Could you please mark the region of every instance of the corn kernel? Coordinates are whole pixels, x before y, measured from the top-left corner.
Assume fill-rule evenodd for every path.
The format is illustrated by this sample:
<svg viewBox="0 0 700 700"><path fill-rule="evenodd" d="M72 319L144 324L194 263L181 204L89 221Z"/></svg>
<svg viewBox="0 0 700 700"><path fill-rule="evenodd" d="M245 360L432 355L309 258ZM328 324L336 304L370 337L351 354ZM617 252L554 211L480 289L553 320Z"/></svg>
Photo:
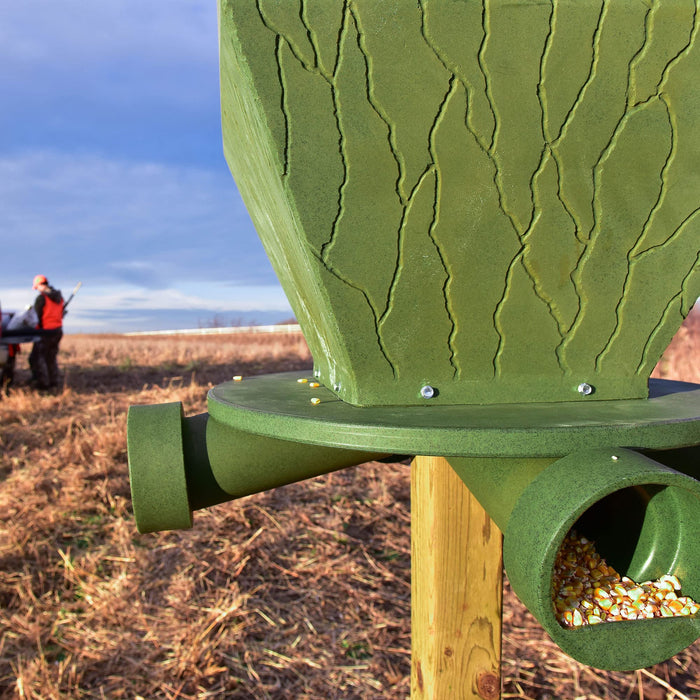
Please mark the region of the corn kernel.
<svg viewBox="0 0 700 700"><path fill-rule="evenodd" d="M631 588L627 591L627 595L634 601L638 601L644 594L644 589L639 586Z"/></svg>
<svg viewBox="0 0 700 700"><path fill-rule="evenodd" d="M660 577L659 581L661 582L670 584L673 588L673 589L677 591L681 589L680 583L677 577L672 575L665 575Z"/></svg>
<svg viewBox="0 0 700 700"><path fill-rule="evenodd" d="M321 403L321 399L319 398L312 398L311 397L310 402L313 405L317 405Z"/></svg>
<svg viewBox="0 0 700 700"><path fill-rule="evenodd" d="M242 381L242 377L243 378L241 375L237 375L232 377L233 381L237 382Z"/></svg>
<svg viewBox="0 0 700 700"><path fill-rule="evenodd" d="M666 602L667 607L675 613L679 614L684 607L682 602L677 599Z"/></svg>
<svg viewBox="0 0 700 700"><path fill-rule="evenodd" d="M605 622L629 621L659 617L686 616L700 614L700 604L688 597L680 595L681 584L676 576L668 574L655 581L648 581L638 584L627 576L621 576L600 557L590 540L579 538L573 530L563 542L553 568L552 588L554 612L561 625L567 627L577 627Z"/></svg>
<svg viewBox="0 0 700 700"><path fill-rule="evenodd" d="M297 383L307 383L308 381L308 379L306 378L299 378L298 380L297 378Z"/></svg>

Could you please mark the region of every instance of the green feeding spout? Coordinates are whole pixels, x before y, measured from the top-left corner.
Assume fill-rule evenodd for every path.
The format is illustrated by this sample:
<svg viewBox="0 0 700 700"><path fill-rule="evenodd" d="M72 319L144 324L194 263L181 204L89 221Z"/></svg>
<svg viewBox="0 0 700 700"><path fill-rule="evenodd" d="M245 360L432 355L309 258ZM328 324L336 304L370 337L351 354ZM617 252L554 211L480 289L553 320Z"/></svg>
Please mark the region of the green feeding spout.
<svg viewBox="0 0 700 700"><path fill-rule="evenodd" d="M231 427L205 414L184 418L181 402L167 404L130 407L128 417L128 445L130 477L134 514L139 531L143 533L192 527L192 511L204 508L248 495L369 461L387 458L387 454L310 445L258 435Z"/></svg>
<svg viewBox="0 0 700 700"><path fill-rule="evenodd" d="M608 670L629 670L653 665L670 658L700 637L700 620L696 616L606 623L573 629L564 628L555 616L553 580L555 559L563 541L572 528L595 542L598 551L617 572L638 582L657 579L666 574L675 574L682 582L684 595L700 598L700 482L689 475L629 449L593 449L579 451L556 461L449 458L450 463L504 532L504 565L514 591L561 649L583 663ZM696 448L686 451L696 461L696 472L700 455ZM664 453L656 453L656 459L664 459Z"/></svg>

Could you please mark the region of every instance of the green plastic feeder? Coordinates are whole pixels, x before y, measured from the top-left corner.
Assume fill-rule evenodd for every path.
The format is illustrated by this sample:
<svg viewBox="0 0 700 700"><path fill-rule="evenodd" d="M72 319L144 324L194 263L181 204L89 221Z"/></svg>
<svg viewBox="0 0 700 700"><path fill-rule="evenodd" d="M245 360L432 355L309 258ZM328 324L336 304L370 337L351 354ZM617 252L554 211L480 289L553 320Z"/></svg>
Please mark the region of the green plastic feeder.
<svg viewBox="0 0 700 700"><path fill-rule="evenodd" d="M346 0L218 0L224 155L315 359L313 372L270 375L221 384L208 393L208 413L185 419L180 405L131 407L128 422L129 463L135 516L141 532L190 526L195 509L388 455L444 455L504 533L504 563L517 593L564 652L598 668L627 670L663 661L700 637L699 619L681 618L612 623L571 630L558 626L552 607L552 564L561 542L574 524L590 537L613 566L634 579L676 573L688 595L700 598L700 386L649 379L651 371L700 294L700 53L698 12L694 0L563 0L547 3L536 0ZM304 378L321 382L311 394Z"/></svg>

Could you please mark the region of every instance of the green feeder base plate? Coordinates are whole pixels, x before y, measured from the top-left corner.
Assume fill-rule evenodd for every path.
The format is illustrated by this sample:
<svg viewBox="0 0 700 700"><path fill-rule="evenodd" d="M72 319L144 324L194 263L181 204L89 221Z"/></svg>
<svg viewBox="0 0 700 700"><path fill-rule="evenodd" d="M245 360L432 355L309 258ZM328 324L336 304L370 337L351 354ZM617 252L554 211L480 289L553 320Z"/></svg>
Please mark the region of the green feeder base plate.
<svg viewBox="0 0 700 700"><path fill-rule="evenodd" d="M624 446L640 449L668 449L700 444L700 385L664 380L650 380L650 398L644 399L563 403L389 407L356 407L345 403L323 386L309 387L314 380L307 372L289 372L255 377L219 385L210 390L208 397L209 414L218 421L240 430L294 442L397 454L487 457L559 457L582 449Z"/></svg>
<svg viewBox="0 0 700 700"><path fill-rule="evenodd" d="M662 661L694 641L700 634L698 618L617 623L571 631L560 627L552 612L551 592L554 558L568 530L574 525L601 546L601 553L624 575L655 578L667 572L680 576L685 594L700 599L699 541L700 493L698 454L700 443L700 385L652 379L649 398L590 402L448 406L431 404L415 407L354 407L301 371L248 378L215 386L208 395L209 413L185 418L180 404L131 407L129 414L129 458L134 509L141 532L191 526L193 510L389 455L434 455L447 457L452 467L505 534L504 561L513 588L559 645L576 659L599 668L625 670Z"/></svg>

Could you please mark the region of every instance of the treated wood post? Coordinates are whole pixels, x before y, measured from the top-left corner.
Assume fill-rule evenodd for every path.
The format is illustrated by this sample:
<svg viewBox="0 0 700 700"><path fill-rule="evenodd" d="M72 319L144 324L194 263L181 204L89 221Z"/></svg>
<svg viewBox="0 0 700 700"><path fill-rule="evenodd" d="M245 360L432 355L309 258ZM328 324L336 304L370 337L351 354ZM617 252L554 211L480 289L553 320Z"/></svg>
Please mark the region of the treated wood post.
<svg viewBox="0 0 700 700"><path fill-rule="evenodd" d="M497 700L501 697L500 681L502 599L502 534L443 457L416 457L412 464L411 489L412 571L412 665L411 696L412 700Z"/></svg>

